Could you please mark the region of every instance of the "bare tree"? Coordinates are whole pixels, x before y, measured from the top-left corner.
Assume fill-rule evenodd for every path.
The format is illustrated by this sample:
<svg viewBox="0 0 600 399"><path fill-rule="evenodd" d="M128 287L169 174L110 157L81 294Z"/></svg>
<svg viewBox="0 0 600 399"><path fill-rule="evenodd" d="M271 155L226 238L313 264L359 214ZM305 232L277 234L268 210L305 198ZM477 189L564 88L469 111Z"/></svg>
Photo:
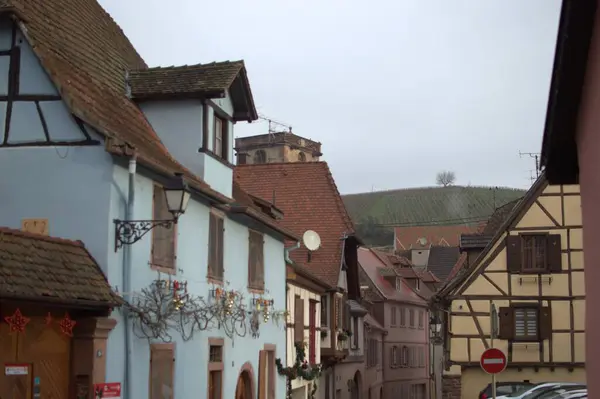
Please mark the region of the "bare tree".
<svg viewBox="0 0 600 399"><path fill-rule="evenodd" d="M453 171L449 171L445 170L447 171L442 171L437 173L436 178L436 184L445 187L452 185L455 181L456 180L456 176L454 172Z"/></svg>

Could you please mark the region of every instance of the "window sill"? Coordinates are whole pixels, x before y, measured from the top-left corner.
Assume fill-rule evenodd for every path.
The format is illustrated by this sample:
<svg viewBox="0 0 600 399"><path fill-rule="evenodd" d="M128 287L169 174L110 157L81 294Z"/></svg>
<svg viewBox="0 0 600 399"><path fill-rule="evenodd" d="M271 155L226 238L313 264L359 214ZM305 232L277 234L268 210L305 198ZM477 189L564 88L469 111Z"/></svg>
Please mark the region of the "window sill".
<svg viewBox="0 0 600 399"><path fill-rule="evenodd" d="M253 294L264 294L264 286L260 287L260 286L249 285L248 287L248 291Z"/></svg>
<svg viewBox="0 0 600 399"><path fill-rule="evenodd" d="M230 168L234 168L234 165L227 160L218 155L211 150L202 148L200 148L198 152L207 154L207 155L224 165Z"/></svg>
<svg viewBox="0 0 600 399"><path fill-rule="evenodd" d="M213 277L209 275L207 278L208 283L211 284L223 286L224 284L223 278L221 278Z"/></svg>
<svg viewBox="0 0 600 399"><path fill-rule="evenodd" d="M167 274L174 275L176 274L176 270L175 266L171 267L162 266L155 264L151 263L151 265L150 265L152 270Z"/></svg>

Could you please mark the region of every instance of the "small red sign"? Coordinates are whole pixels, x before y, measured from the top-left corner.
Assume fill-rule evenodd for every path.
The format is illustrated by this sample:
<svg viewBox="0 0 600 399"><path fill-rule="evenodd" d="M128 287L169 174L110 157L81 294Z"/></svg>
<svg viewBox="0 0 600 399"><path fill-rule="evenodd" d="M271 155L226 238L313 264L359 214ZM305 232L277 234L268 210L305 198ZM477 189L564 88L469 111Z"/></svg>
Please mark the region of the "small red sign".
<svg viewBox="0 0 600 399"><path fill-rule="evenodd" d="M480 363L481 367L486 373L491 374L496 374L500 373L506 369L507 365L507 359L505 354L500 350L496 348L490 348L485 350L481 356Z"/></svg>
<svg viewBox="0 0 600 399"><path fill-rule="evenodd" d="M94 396L96 399L101 398L105 398L120 399L121 395L121 383L104 383L100 384L94 384Z"/></svg>

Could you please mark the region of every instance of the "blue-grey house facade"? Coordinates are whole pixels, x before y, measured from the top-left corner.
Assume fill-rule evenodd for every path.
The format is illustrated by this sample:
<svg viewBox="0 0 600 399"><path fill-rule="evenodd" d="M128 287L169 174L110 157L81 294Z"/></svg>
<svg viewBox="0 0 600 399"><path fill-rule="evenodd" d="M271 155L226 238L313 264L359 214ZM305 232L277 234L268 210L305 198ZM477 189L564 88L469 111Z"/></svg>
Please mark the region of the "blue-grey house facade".
<svg viewBox="0 0 600 399"><path fill-rule="evenodd" d="M286 358L286 273L284 240L298 239L275 221L283 215L265 201L249 196L233 182L233 130L235 123L255 120L257 116L243 62L225 62L177 68L148 68L110 17L94 2L69 1L70 15L57 11L49 2L13 0L0 5L0 131L0 166L5 172L0 180L0 225L20 230L27 222L43 223L51 236L82 241L105 274L111 286L130 304L111 312L116 324L109 334L105 353L98 351L96 357L107 364L87 382L90 394L97 382L121 382L124 398L167 398L197 396L211 398L284 398L286 380L275 371L275 358ZM171 228L155 227L133 244L123 244L114 220L169 220L164 191L178 174L187 183L191 196L184 213ZM81 389L76 375L68 379L69 391Z"/></svg>

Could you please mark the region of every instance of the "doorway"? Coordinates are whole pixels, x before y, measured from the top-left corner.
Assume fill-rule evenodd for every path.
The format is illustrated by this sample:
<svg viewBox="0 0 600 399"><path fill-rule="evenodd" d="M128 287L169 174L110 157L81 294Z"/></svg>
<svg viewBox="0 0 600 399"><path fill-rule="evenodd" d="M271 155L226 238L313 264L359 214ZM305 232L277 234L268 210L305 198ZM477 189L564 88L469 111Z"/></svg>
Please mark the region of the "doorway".
<svg viewBox="0 0 600 399"><path fill-rule="evenodd" d="M240 375L238 379L236 388L235 399L252 399L252 388L249 372L244 370Z"/></svg>

